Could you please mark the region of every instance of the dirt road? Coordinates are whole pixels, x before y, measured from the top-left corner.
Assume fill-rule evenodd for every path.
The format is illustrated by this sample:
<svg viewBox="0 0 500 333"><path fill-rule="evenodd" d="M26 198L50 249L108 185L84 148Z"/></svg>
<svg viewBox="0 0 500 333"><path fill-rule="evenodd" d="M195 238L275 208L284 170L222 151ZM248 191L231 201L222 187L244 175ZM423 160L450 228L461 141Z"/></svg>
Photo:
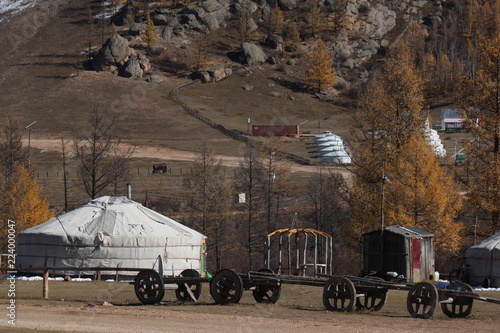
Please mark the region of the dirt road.
<svg viewBox="0 0 500 333"><path fill-rule="evenodd" d="M329 320L317 321L252 317L231 314L225 315L185 312L167 309L161 306L100 306L86 305L82 306L74 305L68 306L62 305L22 305L18 307L18 317L16 323L15 330L4 320L0 321L0 330L20 331L24 332L29 331L88 332L182 332L244 332L248 333L257 332L370 332L454 332L460 331L467 332L500 332L499 320L486 321L470 320L447 320L440 319L422 320L410 318L403 318L383 317L368 315L352 315L340 313L328 313ZM227 312L232 313L240 308L227 306Z"/></svg>
<svg viewBox="0 0 500 333"><path fill-rule="evenodd" d="M196 158L196 153L192 152L157 146L142 146L133 146L134 150L133 157L141 159L148 158L157 160L161 160L167 156L169 161L184 161L193 162ZM60 139L31 139L30 146L39 149L43 152L47 152L51 151L56 152L61 152L61 143ZM217 158L221 160L222 165L229 167L238 167L243 160L243 158L241 157L225 155L217 155ZM293 163L290 163L289 167L292 172L318 172L318 166L310 165L301 165ZM325 168L330 169L343 175L347 179L350 177L351 173L343 167L339 166L326 166ZM133 147L124 144L124 148ZM25 139L25 144L27 147L27 139Z"/></svg>

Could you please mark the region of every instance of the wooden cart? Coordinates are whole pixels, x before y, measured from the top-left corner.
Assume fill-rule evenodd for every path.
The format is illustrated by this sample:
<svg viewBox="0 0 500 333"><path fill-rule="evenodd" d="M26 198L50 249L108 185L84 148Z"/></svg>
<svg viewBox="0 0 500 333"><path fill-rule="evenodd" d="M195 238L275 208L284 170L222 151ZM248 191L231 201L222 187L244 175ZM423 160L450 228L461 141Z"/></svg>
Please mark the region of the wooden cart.
<svg viewBox="0 0 500 333"><path fill-rule="evenodd" d="M197 300L201 293L202 283L210 283L210 293L216 304L239 303L245 289L251 291L255 300L259 303L276 303L281 295L281 285L286 284L293 284L323 287L322 297L325 308L330 311L350 312L355 309L377 311L382 309L386 301L388 290L403 290L408 291L407 300L407 310L412 317L419 318L429 318L433 315L438 303L445 314L452 318L459 318L468 316L472 312L473 301L477 300L500 304L500 300L481 296L473 292L469 285L458 282L439 287L432 283L424 282L414 284L408 283L391 282L375 277L338 276L323 274L313 277L308 277L285 275L277 275L266 269L244 273L238 273L228 269L223 269L215 274L212 278L202 278L195 270L186 270L178 277L162 277L154 270L141 271L136 277L134 282L136 295L143 304L151 304L160 302L164 295L164 283L177 284L176 297L180 300Z"/></svg>

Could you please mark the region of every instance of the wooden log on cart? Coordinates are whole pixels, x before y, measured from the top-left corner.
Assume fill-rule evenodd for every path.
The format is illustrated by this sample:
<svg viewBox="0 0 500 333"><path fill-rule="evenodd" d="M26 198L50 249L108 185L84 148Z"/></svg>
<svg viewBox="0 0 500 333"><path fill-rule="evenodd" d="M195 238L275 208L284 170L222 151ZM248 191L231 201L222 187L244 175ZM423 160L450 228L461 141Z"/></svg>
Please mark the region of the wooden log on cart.
<svg viewBox="0 0 500 333"><path fill-rule="evenodd" d="M179 287L175 291L176 298L180 301L188 301L192 300L197 302L201 294L202 290L202 285L201 281L190 281L182 282L182 281L177 283ZM200 276L199 272L195 270L191 269L187 269L181 272L181 277L194 278L199 278Z"/></svg>

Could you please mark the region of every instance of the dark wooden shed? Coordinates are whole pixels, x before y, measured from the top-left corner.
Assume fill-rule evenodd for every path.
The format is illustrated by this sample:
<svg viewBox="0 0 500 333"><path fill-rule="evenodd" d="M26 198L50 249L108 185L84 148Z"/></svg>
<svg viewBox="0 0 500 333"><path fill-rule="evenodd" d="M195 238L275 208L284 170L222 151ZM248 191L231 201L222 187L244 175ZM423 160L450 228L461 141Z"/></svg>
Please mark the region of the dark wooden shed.
<svg viewBox="0 0 500 333"><path fill-rule="evenodd" d="M403 276L409 281L414 282L418 282L426 279L430 279L435 271L435 265L434 248L435 234L426 231L417 227L409 227L391 226L384 229L371 232L363 235L364 251L364 269L368 272L374 271L381 272L395 272Z"/></svg>

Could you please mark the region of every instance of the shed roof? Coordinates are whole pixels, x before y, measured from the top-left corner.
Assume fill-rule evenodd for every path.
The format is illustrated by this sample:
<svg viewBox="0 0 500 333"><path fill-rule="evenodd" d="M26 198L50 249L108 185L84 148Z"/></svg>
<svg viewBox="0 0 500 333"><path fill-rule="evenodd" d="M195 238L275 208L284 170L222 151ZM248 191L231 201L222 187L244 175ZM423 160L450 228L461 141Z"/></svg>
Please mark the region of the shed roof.
<svg viewBox="0 0 500 333"><path fill-rule="evenodd" d="M394 233L410 238L435 237L435 234L414 226L405 227L401 226L389 226L384 229L384 231L388 231ZM380 233L380 230L376 230L366 234L378 233L376 232Z"/></svg>

